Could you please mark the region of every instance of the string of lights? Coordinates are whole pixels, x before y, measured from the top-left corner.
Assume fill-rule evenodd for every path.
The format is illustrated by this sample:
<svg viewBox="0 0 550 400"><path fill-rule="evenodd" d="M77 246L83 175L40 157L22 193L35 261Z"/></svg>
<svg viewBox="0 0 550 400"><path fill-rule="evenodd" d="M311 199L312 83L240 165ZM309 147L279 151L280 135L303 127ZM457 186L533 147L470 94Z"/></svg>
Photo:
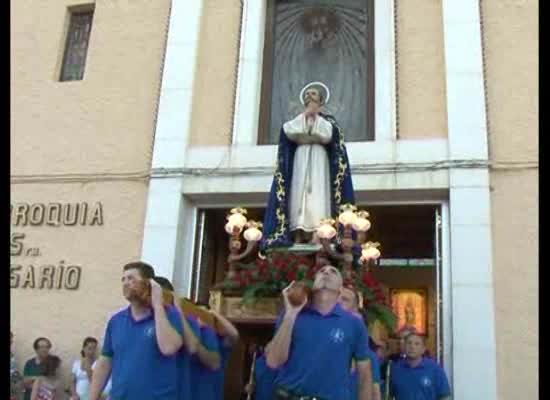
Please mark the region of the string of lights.
<svg viewBox="0 0 550 400"><path fill-rule="evenodd" d="M12 184L39 183L78 183L116 181L148 181L151 177L166 178L181 176L240 176L273 175L273 167L228 168L220 167L212 168L158 168L146 171L115 173L98 173L44 174L12 175L10 180ZM524 160L495 161L475 160L444 160L444 161L425 163L385 163L356 165L352 166L352 174L385 173L401 173L459 169L473 169L488 168L489 170L510 171L537 170L539 166L538 161Z"/></svg>

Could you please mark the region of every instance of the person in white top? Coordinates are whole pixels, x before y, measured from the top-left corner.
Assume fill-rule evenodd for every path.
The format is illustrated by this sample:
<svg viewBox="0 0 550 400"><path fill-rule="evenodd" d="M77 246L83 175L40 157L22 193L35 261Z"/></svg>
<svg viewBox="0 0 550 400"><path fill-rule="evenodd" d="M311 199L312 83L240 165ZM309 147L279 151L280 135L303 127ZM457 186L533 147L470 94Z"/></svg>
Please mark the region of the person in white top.
<svg viewBox="0 0 550 400"><path fill-rule="evenodd" d="M81 352L81 358L74 361L72 368L71 395L70 400L88 400L89 394L89 387L92 377L92 366L96 360L97 356L97 352L98 340L92 337L88 337L84 340Z"/></svg>

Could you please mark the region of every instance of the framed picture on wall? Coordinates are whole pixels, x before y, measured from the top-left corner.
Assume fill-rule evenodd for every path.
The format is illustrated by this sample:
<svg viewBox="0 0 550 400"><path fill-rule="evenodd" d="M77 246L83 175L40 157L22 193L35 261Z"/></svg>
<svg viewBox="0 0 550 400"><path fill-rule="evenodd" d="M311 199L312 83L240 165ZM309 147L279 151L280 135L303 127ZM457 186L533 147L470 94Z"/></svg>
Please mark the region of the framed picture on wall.
<svg viewBox="0 0 550 400"><path fill-rule="evenodd" d="M428 324L427 289L393 288L390 291L390 298L393 311L397 318L396 322L396 326L394 334L396 334L406 327L413 327L419 334L427 336L428 330Z"/></svg>

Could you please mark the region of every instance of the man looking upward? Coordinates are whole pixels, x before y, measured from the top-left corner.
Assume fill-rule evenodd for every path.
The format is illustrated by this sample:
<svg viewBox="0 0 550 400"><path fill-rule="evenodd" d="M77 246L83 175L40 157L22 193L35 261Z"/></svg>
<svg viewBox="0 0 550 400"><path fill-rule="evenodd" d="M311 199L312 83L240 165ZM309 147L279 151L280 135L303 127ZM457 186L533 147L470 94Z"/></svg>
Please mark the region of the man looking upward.
<svg viewBox="0 0 550 400"><path fill-rule="evenodd" d="M372 400L371 380L368 357L368 332L363 322L346 311L337 303L342 285L342 276L336 267L326 265L316 273L313 287L311 304L307 305L307 299L300 306L293 306L289 300L289 294L294 282L282 291L286 310L276 323L276 333L266 350L266 363L269 368L279 370L274 384L274 399L298 399L351 400L349 371L352 359L356 359L359 379L359 400Z"/></svg>
<svg viewBox="0 0 550 400"><path fill-rule="evenodd" d="M112 377L111 400L173 400L177 398L177 353L182 345L182 324L178 313L173 306L165 307L163 303L162 289L158 283L153 280L154 270L150 265L142 262L132 262L123 267L122 283L123 295L131 305L120 311L110 318L107 325L101 357L94 371L90 392L90 400L98 400L110 372Z"/></svg>

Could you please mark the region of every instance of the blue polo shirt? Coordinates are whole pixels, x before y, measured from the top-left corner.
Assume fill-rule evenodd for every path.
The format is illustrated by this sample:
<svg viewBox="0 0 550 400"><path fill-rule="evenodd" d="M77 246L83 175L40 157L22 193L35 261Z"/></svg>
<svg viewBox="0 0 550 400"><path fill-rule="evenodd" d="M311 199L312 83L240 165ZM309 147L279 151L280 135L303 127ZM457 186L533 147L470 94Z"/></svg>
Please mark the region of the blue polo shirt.
<svg viewBox="0 0 550 400"><path fill-rule="evenodd" d="M350 370L352 357L360 361L368 359L368 334L367 329L362 321L344 310L337 303L328 314L323 315L313 308L309 306L304 307L297 317L293 328L289 354L287 362L280 367L275 382L275 386L281 386L300 395L316 396L331 400L350 400ZM282 319L281 315L277 321L276 330L280 326Z"/></svg>
<svg viewBox="0 0 550 400"><path fill-rule="evenodd" d="M449 396L451 392L446 375L442 367L431 359L423 358L419 365L413 368L410 366L406 360L393 364L393 367L390 378L390 389L392 394L396 400L436 400L442 397Z"/></svg>
<svg viewBox="0 0 550 400"><path fill-rule="evenodd" d="M194 355L191 359L191 385L192 399L209 400L216 400L216 372L203 365L198 356ZM219 341L215 332L209 326L202 326L200 329L200 338L202 346L206 348L208 351L220 353Z"/></svg>
<svg viewBox="0 0 550 400"><path fill-rule="evenodd" d="M225 369L232 350L232 347L224 343L225 339L222 335L216 335L218 342L218 347L220 352L221 362L220 368L214 371L214 377L215 385L214 383L215 397L216 400L223 400L224 396L224 377Z"/></svg>
<svg viewBox="0 0 550 400"><path fill-rule="evenodd" d="M174 400L177 396L177 355L165 356L160 352L156 339L155 324L153 312L147 317L138 321L134 319L129 306L111 317L107 325L102 351L102 355L111 358L112 366L112 378L111 399L116 400ZM173 306L165 307L166 314L170 323L181 336L182 326L178 312Z"/></svg>
<svg viewBox="0 0 550 400"><path fill-rule="evenodd" d="M179 400L191 400L191 388L192 384L191 375L191 359L194 355L189 354L184 345L178 353L178 372ZM192 317L193 316L184 316L190 327L192 332L197 339L200 340L200 327L197 320Z"/></svg>
<svg viewBox="0 0 550 400"><path fill-rule="evenodd" d="M380 369L379 362L376 355L373 351L369 349L368 353L368 357L370 361L371 365L371 372L372 382L380 385L381 381L380 376ZM356 368L351 372L351 399L354 400L358 399L358 391L359 389L358 372Z"/></svg>
<svg viewBox="0 0 550 400"><path fill-rule="evenodd" d="M265 357L266 356L262 355L256 358L254 377L255 386L254 397L255 400L271 400L273 395L274 383L276 376L277 370L272 369L267 366Z"/></svg>

